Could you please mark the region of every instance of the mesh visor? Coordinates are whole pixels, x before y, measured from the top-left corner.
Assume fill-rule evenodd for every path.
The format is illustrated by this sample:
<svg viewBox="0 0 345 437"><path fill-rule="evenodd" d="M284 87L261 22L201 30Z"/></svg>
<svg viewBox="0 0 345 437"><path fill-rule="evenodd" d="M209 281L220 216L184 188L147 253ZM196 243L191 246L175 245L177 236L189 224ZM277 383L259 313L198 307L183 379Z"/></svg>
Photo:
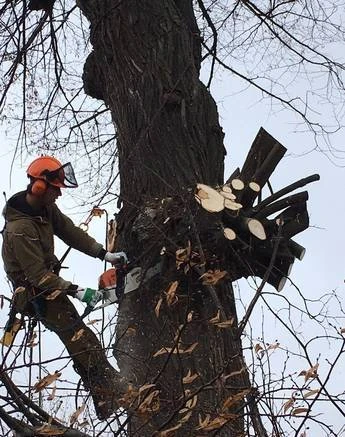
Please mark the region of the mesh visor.
<svg viewBox="0 0 345 437"><path fill-rule="evenodd" d="M68 188L74 188L78 187L78 185L74 172L73 168L70 162L65 164L59 168L53 171L47 172L45 175L47 182L53 185L60 186Z"/></svg>

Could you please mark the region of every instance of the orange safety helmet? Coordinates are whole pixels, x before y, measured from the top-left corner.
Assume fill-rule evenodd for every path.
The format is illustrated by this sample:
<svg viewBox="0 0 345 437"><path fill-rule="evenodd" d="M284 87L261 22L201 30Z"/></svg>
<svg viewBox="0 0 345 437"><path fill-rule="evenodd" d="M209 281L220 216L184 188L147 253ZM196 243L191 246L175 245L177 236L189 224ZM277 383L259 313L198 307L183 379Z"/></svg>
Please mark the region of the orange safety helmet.
<svg viewBox="0 0 345 437"><path fill-rule="evenodd" d="M31 188L32 195L42 195L46 191L48 184L52 185L59 188L66 188L64 187L75 188L78 186L71 163L69 163L62 165L56 158L48 156L42 156L35 159L29 166L27 170L27 175L33 180Z"/></svg>

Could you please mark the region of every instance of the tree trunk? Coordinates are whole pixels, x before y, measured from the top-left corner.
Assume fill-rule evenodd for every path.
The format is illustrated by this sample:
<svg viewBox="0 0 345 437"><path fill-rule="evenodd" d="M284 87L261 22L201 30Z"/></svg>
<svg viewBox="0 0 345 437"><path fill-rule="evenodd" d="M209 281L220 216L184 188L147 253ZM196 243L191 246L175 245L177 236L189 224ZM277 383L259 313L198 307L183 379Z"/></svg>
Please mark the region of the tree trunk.
<svg viewBox="0 0 345 437"><path fill-rule="evenodd" d="M213 185L222 184L224 155L223 137L214 100L199 79L200 57L200 38L193 13L192 1L152 0L107 1L103 0L79 0L78 4L90 21L93 50L85 65L83 78L86 92L105 101L110 109L117 129L122 209L120 213L118 248L125 250L136 264L144 269L159 265L160 273L141 285L140 289L127 295L120 306L116 345L115 350L122 375L132 382L136 389L146 384L153 384L140 392L140 399L131 400L130 435L148 436L159 430L176 427L175 436L191 435L198 426L205 431L218 428L218 435L235 436L243 434L243 399L251 390L242 355L241 343L236 334L237 316L230 278L215 286L203 285L199 277L208 268L222 268L216 242L212 241L210 229L219 226L219 215L202 212L190 194L197 182ZM176 251L189 245L191 249L178 269L176 265ZM217 313L219 322L230 321L226 328L217 325ZM189 374L198 376L193 382L183 378ZM176 293L168 286L178 280ZM165 246L165 255L159 255Z"/></svg>

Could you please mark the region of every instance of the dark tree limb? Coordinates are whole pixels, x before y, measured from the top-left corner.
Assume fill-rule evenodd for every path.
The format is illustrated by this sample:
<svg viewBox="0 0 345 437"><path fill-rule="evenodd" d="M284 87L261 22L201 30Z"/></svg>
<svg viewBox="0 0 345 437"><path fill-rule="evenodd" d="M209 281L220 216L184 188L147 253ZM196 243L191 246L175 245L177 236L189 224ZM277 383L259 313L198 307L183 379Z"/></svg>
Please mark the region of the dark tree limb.
<svg viewBox="0 0 345 437"><path fill-rule="evenodd" d="M312 182L320 180L320 176L318 174L314 174L291 184L278 191L274 193L270 196L265 199L257 205L246 212L249 216L255 215L262 209L271 203L277 200L283 196Z"/></svg>

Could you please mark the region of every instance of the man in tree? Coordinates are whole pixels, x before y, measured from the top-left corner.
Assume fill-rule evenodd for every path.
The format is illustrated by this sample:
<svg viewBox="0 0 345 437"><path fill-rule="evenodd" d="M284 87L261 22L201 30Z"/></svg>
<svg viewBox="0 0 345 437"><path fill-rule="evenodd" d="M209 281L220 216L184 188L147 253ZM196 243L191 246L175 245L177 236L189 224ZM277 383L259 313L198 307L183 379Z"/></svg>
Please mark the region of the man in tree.
<svg viewBox="0 0 345 437"><path fill-rule="evenodd" d="M66 295L75 297L93 307L103 297L100 291L80 287L60 277L58 273L60 265L54 253L54 235L58 236L68 245L90 256L115 264L127 256L122 252L116 253L108 252L97 242L86 233L74 225L70 219L60 211L55 202L61 194L61 188L74 188L78 186L71 163L63 165L55 158L48 156L43 156L34 160L29 166L27 172L30 182L26 191L19 192L9 199L4 211L5 223L2 253L5 270L14 288L15 292L11 311L13 316L17 313L32 316L58 335L64 344L74 362L74 367L81 377L86 388L91 390L97 414L101 418L108 417L114 409L113 397L120 394L115 391L118 381L118 374L110 365L100 343L93 332L86 326ZM105 388L110 386L111 390L106 393Z"/></svg>

